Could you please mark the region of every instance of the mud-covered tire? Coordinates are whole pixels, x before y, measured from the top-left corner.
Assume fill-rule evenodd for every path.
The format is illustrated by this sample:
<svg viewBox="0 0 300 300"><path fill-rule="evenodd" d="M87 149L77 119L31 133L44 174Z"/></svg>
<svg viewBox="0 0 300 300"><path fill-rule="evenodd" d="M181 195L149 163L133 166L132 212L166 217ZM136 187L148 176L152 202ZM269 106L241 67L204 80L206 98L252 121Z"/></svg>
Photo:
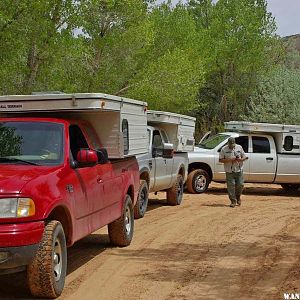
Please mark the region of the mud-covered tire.
<svg viewBox="0 0 300 300"><path fill-rule="evenodd" d="M65 235L61 223L57 221L50 221L45 227L41 242L40 242L38 250L32 263L27 266L27 279L29 288L33 296L45 298L56 298L61 294L64 287L67 267L67 252Z"/></svg>
<svg viewBox="0 0 300 300"><path fill-rule="evenodd" d="M134 214L132 201L130 196L126 195L123 208L122 214L120 218L116 220L109 224L108 225L108 231L111 244L115 246L123 247L128 246L131 242L133 236L134 226Z"/></svg>
<svg viewBox="0 0 300 300"><path fill-rule="evenodd" d="M145 214L147 209L148 203L149 190L147 182L144 180L140 180L140 185L138 193L137 202L135 206L134 207L134 218L136 219L143 218Z"/></svg>
<svg viewBox="0 0 300 300"><path fill-rule="evenodd" d="M180 175L177 175L177 179L176 181L171 188L167 190L167 202L168 204L173 206L180 205L182 201L183 197L184 181L182 175L178 174Z"/></svg>
<svg viewBox="0 0 300 300"><path fill-rule="evenodd" d="M209 175L205 170L201 169L196 169L189 173L186 185L188 192L195 194L198 194L203 193L207 190L209 185L211 181L211 179Z"/></svg>
<svg viewBox="0 0 300 300"><path fill-rule="evenodd" d="M287 192L294 192L298 190L299 190L300 186L300 184L291 184L285 183L287 184L281 184L282 188Z"/></svg>

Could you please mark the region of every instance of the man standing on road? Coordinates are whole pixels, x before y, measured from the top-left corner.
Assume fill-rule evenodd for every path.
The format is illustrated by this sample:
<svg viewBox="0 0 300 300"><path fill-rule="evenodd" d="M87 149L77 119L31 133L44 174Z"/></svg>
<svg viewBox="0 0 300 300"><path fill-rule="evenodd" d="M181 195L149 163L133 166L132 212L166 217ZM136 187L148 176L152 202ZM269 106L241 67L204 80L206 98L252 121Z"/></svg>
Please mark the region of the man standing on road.
<svg viewBox="0 0 300 300"><path fill-rule="evenodd" d="M221 150L219 156L219 162L224 163L224 167L226 174L226 178L228 194L231 201L230 207L235 207L236 205L241 206L241 196L244 185L243 174L243 163L247 158L245 155L243 148L239 145L235 143L235 139L232 137L230 137L227 144Z"/></svg>

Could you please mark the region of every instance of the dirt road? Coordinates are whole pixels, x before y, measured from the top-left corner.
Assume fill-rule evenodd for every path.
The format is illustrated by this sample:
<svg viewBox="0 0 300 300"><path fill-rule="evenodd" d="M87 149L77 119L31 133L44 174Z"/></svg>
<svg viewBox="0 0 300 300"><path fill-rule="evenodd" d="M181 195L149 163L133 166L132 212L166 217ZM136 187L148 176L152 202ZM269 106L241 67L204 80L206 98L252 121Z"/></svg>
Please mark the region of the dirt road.
<svg viewBox="0 0 300 300"><path fill-rule="evenodd" d="M247 184L241 207L229 208L224 184L213 184L208 194L194 195L185 194L182 206L170 207L164 204L164 194L151 195L150 205L145 218L136 221L133 243L127 248L110 248L107 230L101 230L79 242L69 249L68 260L68 274L64 291L59 299L66 300L99 299L103 300L132 299L153 299L158 300L181 299L283 299L283 293L300 293L300 192L288 196L279 186ZM31 299L25 283L24 273L0 276L0 299Z"/></svg>

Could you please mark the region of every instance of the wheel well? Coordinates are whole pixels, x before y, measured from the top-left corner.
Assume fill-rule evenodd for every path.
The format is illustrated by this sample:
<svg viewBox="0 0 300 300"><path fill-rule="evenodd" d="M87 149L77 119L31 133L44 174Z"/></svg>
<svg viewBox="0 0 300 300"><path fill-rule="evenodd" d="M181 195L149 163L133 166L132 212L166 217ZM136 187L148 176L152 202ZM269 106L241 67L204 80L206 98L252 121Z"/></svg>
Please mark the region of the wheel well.
<svg viewBox="0 0 300 300"><path fill-rule="evenodd" d="M59 221L62 225L65 234L67 245L69 245L71 244L72 230L72 224L71 217L67 209L61 206L54 208L53 210L49 215L47 219L48 220L55 220Z"/></svg>
<svg viewBox="0 0 300 300"><path fill-rule="evenodd" d="M127 193L131 198L133 203L134 201L134 189L132 185L130 186L129 187L127 191Z"/></svg>
<svg viewBox="0 0 300 300"><path fill-rule="evenodd" d="M184 179L185 176L185 170L183 166L181 166L179 170L178 174L183 176Z"/></svg>
<svg viewBox="0 0 300 300"><path fill-rule="evenodd" d="M145 180L147 183L149 187L150 184L150 177L148 171L143 171L140 175L140 179Z"/></svg>
<svg viewBox="0 0 300 300"><path fill-rule="evenodd" d="M213 176L212 171L209 165L204 163L200 163L196 162L197 163L192 163L190 164L188 169L188 173L192 172L194 170L198 169L202 169L206 171L210 177L211 180Z"/></svg>

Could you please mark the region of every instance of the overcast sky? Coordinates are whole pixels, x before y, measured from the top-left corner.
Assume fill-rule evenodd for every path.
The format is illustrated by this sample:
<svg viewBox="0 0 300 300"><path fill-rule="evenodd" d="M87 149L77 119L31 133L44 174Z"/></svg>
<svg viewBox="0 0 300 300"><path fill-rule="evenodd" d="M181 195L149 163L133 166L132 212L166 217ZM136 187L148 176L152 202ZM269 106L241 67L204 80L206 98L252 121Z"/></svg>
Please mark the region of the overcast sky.
<svg viewBox="0 0 300 300"><path fill-rule="evenodd" d="M272 13L276 20L277 26L278 27L277 32L280 36L284 36L296 34L300 33L300 0L268 0L268 10Z"/></svg>
<svg viewBox="0 0 300 300"><path fill-rule="evenodd" d="M280 36L286 36L300 33L300 0L267 0L268 4L268 10L272 13L276 20L277 26L278 27L277 32ZM179 0L171 0L175 4L179 2ZM160 4L164 0L157 0ZM182 0L183 3L186 0Z"/></svg>

